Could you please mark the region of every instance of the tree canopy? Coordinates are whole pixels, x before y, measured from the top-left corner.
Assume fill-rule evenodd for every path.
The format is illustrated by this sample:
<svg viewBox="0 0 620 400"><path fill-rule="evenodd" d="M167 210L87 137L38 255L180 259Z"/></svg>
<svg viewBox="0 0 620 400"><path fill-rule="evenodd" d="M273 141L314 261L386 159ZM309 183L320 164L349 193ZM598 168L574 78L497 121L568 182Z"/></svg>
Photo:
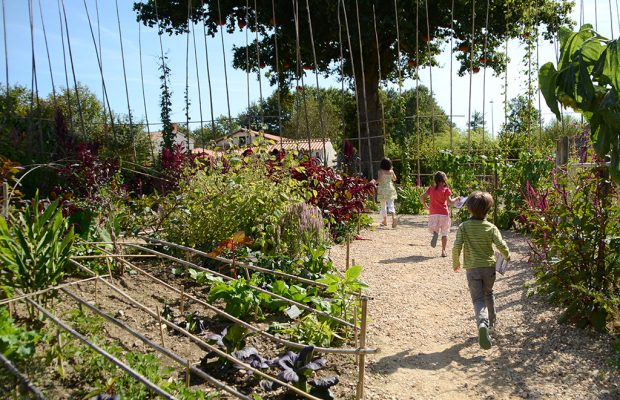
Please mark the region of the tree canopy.
<svg viewBox="0 0 620 400"><path fill-rule="evenodd" d="M379 86L382 81L398 82L403 79L416 76L418 68L433 65L445 42L452 38L456 57L462 64L460 74L482 67L491 67L497 72L503 71L506 59L500 48L507 38L535 38L539 26L544 26L543 37L551 40L562 25L569 24L568 16L573 6L571 1L539 0L536 4L529 0L475 2L475 10L470 1L436 0L432 1L404 0L394 2L370 0L346 1L305 1L256 0L252 2L241 0L149 0L133 3L138 19L150 27L158 26L161 33L182 34L189 30L189 21L205 24L208 34L214 36L222 29L230 33L238 29L259 33L258 47L253 43L235 48L233 65L237 68L255 71L268 67L272 83L287 84L313 71L320 74L340 76L351 81L357 96L357 105L360 122L357 134L363 139L360 154L364 161L364 172L368 174L377 167L384 153ZM305 76L307 85L310 75Z"/></svg>

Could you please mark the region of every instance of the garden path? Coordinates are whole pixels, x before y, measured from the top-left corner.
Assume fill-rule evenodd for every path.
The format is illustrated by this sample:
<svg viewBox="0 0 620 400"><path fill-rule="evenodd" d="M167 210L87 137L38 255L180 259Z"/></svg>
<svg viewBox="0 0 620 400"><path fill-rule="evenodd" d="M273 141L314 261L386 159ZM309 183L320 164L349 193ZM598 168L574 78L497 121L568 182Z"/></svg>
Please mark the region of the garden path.
<svg viewBox="0 0 620 400"><path fill-rule="evenodd" d="M484 352L478 345L471 304L464 274L452 272L450 257L440 258L440 247L430 248L430 236L426 230L426 216L399 216L400 225L395 229L378 226L379 216L374 214L374 228L361 232L361 239L351 243L351 258L364 267L362 278L370 286L368 345L379 348L381 353L368 357L365 391L367 399L387 400L392 399L616 399L620 398L620 375L608 369L612 345L607 337L569 325L557 324L558 311L527 288L533 277L527 265L527 244L522 237L511 232L503 233L513 254L513 262L505 275L498 278L495 287L498 325L492 349ZM330 252L337 265L345 265L345 247L337 246ZM453 225L448 247L449 254L456 229Z"/></svg>

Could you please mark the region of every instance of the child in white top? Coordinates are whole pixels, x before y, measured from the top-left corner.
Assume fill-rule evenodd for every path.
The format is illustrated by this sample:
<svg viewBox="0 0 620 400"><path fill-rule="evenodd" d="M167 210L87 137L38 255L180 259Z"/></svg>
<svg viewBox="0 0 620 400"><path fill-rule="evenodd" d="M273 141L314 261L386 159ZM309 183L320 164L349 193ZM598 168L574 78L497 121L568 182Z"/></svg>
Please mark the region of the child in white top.
<svg viewBox="0 0 620 400"><path fill-rule="evenodd" d="M384 158L381 162L377 182L377 197L380 204L380 213L383 217L381 225L386 226L387 224L387 214L392 214L392 226L394 229L397 225L395 211L394 201L397 197L397 193L393 182L397 179L392 167L392 161L388 158Z"/></svg>

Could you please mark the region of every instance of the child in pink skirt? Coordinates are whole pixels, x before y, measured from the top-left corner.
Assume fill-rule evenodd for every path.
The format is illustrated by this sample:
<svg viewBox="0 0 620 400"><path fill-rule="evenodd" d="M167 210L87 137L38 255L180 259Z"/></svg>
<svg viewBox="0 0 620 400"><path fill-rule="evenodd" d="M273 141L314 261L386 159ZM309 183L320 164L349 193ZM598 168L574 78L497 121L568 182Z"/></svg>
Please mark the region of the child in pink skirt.
<svg viewBox="0 0 620 400"><path fill-rule="evenodd" d="M432 233L431 247L436 247L438 238L441 234L442 244L442 248L441 257L447 257L446 251L447 239L451 225L448 208L448 204L453 204L460 198L456 197L454 198L450 197L452 194L447 182L447 177L444 172L438 171L434 176L434 185L429 187L421 197L421 201L424 207L429 210L428 230ZM426 198L430 198L430 202L427 206Z"/></svg>

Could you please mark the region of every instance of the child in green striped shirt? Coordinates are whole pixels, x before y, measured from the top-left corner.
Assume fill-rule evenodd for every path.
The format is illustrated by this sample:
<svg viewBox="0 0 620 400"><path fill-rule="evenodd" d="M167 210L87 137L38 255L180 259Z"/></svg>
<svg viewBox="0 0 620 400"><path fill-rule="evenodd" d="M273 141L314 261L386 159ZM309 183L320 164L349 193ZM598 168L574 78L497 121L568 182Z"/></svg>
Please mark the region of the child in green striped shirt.
<svg viewBox="0 0 620 400"><path fill-rule="evenodd" d="M464 222L458 228L452 252L453 269L456 273L461 270L460 256L462 250L464 261L463 266L466 272L467 281L474 308L480 346L484 349L488 349L492 346L488 330L494 328L496 319L493 292L493 286L496 278L495 261L493 243L506 260L510 259L509 250L498 228L485 219L494 202L492 196L487 192L476 191L469 196L466 205L472 218Z"/></svg>

